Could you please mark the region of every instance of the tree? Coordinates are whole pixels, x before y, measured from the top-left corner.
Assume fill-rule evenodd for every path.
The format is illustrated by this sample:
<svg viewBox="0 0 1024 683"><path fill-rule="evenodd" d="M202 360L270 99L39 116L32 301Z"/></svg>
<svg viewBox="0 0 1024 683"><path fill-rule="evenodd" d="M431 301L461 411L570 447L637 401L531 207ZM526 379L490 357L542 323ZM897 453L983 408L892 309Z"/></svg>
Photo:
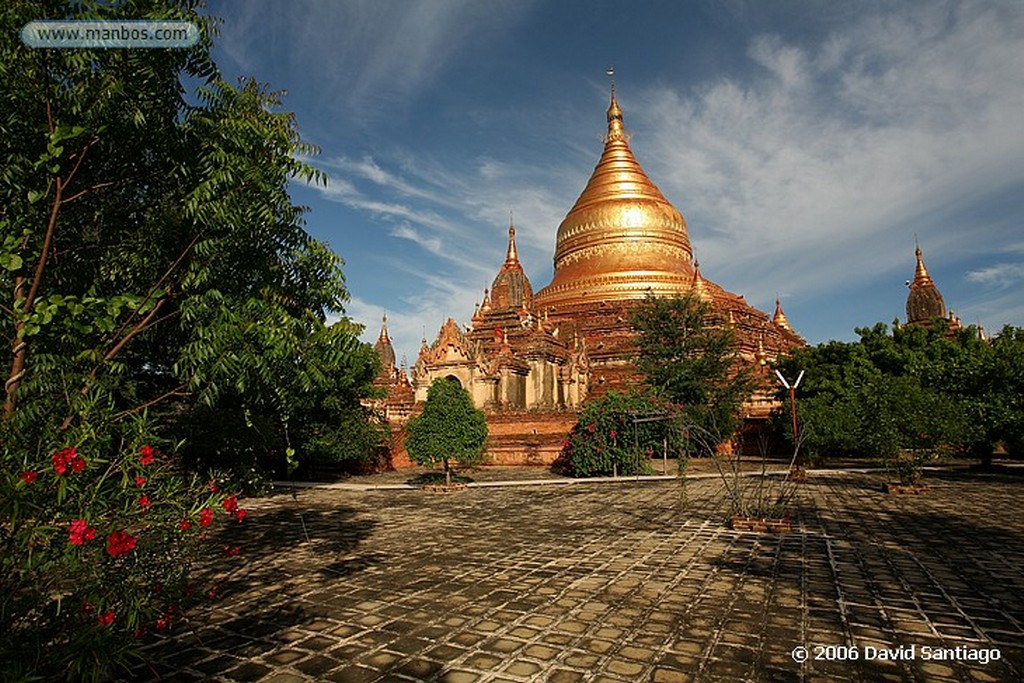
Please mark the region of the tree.
<svg viewBox="0 0 1024 683"><path fill-rule="evenodd" d="M646 382L657 394L679 405L687 422L707 437L697 441L691 434L690 442L706 455L712 455L714 446L731 438L739 425L739 407L751 394L753 387L750 371L738 361L734 331L720 321L714 320L710 305L696 296L686 294L666 299L650 295L634 309L631 321L638 334L638 367L646 377Z"/></svg>
<svg viewBox="0 0 1024 683"><path fill-rule="evenodd" d="M443 463L446 484L450 484L450 461L454 460L465 466L471 466L482 459L488 431L485 418L482 412L474 407L468 393L457 381L443 379L432 382L421 414L409 420L405 446L412 459L419 464Z"/></svg>
<svg viewBox="0 0 1024 683"><path fill-rule="evenodd" d="M270 446L282 454L301 450L288 427L338 416L316 412L328 397L346 411L367 393L377 365L371 349L357 340L360 327L341 316L347 296L339 258L304 231L302 208L292 205L287 186L292 178L317 181L318 173L299 157L314 150L301 141L293 115L281 111L279 96L250 79L236 86L222 81L210 57L215 21L197 12L198 0L57 1L5 3L0 9L0 292L0 330L8 342L1 359L5 386L0 441L0 678L106 677L113 662L131 653L142 630L168 627L171 612L204 593L189 582L215 509L242 519L236 499L185 468L186 454L216 466L238 450L210 458L208 432L193 432L187 418L204 409L219 417L216 428L244 430L265 424ZM182 19L200 26L201 41L189 49L29 49L16 40L21 26L40 17L71 19ZM187 94L182 83L200 84Z"/></svg>
<svg viewBox="0 0 1024 683"><path fill-rule="evenodd" d="M21 434L49 423L37 418L47 411L63 411L58 433L80 418L75 404L96 391L108 396L120 413L146 409L157 419L176 420L195 411L225 406L220 425L240 432L256 421L278 424L263 453L303 452L287 429L298 413L339 395L349 407L368 395L377 359L357 338L361 328L340 315L348 298L339 258L305 231L300 207L291 205L288 180L318 181L319 173L298 158L316 151L301 141L293 115L280 111L280 96L250 79L235 87L222 80L209 56L215 21L196 12L196 0L145 0L69 3L53 1L7 5L2 14L7 38L2 62L3 148L0 200L0 291L12 293L0 324L9 341L3 423ZM41 16L96 19L145 18L188 19L202 28L200 44L186 50L31 50L13 40L23 23ZM222 467L246 455L238 452L211 454L188 445L186 457ZM185 93L182 80L201 83L194 93ZM193 443L218 441L193 432ZM328 326L328 313L340 318Z"/></svg>
<svg viewBox="0 0 1024 683"><path fill-rule="evenodd" d="M858 328L859 342L833 342L797 350L791 357L779 360L786 373L807 370L807 378L797 405L810 428L806 446L817 455L840 454L894 458L901 452L919 453L924 457L941 449L952 449L984 459L990 458L995 442L1001 438L1008 420L1007 402L1014 392L1002 393L1001 386L1020 386L1013 376L1012 363L1003 368L998 362L1003 342L990 344L980 339L977 329L972 327L950 333L946 326L889 328L880 323L870 328Z"/></svg>
<svg viewBox="0 0 1024 683"><path fill-rule="evenodd" d="M993 411L998 416L993 421L993 438L1004 443L1010 454L1018 457L1024 455L1024 328L1014 327L1006 325L993 340L991 363L989 376L990 396L994 405Z"/></svg>

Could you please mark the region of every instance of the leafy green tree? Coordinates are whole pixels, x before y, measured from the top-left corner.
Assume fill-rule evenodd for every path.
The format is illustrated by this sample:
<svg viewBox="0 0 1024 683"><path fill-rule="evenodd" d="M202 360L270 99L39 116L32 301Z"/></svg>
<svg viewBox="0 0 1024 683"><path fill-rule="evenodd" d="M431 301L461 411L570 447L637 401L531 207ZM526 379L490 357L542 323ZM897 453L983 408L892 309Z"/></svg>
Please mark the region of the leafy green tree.
<svg viewBox="0 0 1024 683"><path fill-rule="evenodd" d="M371 349L357 341L359 327L343 317L333 323L347 299L339 258L309 236L287 190L291 178L316 181L318 174L299 158L313 150L301 141L293 115L280 111L279 96L249 79L236 86L222 81L210 57L215 22L197 11L197 0L41 1L0 5L0 297L0 329L8 342L1 360L5 385L0 437L0 678L108 677L111 664L134 651L136 632L169 626L169 611L184 609L188 597L203 594L189 581L205 528L220 509L240 519L237 499L217 492L182 466L189 457L217 466L241 450L230 442L211 458L209 430L266 430L266 440L247 439L251 452L299 453L306 445L299 440L322 420L334 424L366 395L377 364ZM201 41L188 50L29 49L17 40L24 23L44 17L75 19L182 19L200 26ZM189 418L199 411L218 416L202 432ZM182 83L200 84L188 93Z"/></svg>
<svg viewBox="0 0 1024 683"><path fill-rule="evenodd" d="M994 420L993 437L997 440L1003 442L1010 453L1018 457L1024 455L1024 328L1014 327L1008 325L993 339L991 366L989 381L992 400L995 405L994 411L999 416Z"/></svg>
<svg viewBox="0 0 1024 683"><path fill-rule="evenodd" d="M631 321L638 334L638 367L646 375L646 383L661 396L681 406L685 418L692 427L689 438L692 447L706 455L712 455L716 446L732 437L739 425L741 403L751 395L753 384L749 369L738 361L734 331L722 321L714 319L710 305L698 297L687 294L669 298L649 296L633 310Z"/></svg>
<svg viewBox="0 0 1024 683"><path fill-rule="evenodd" d="M675 404L650 394L611 392L586 404L576 424L564 442L556 467L576 477L651 474L650 458L666 447L673 453L678 453L683 445L682 419L679 410Z"/></svg>
<svg viewBox="0 0 1024 683"><path fill-rule="evenodd" d="M995 367L995 347L981 340L973 326L950 334L945 326L888 328L882 324L856 330L861 340L852 343L832 342L798 350L778 364L788 373L807 370L798 401L799 411L809 428L805 446L817 456L832 454L894 458L903 450L926 455L950 448L984 458L989 457L1002 425L1007 423L1005 410L997 387L1007 381Z"/></svg>
<svg viewBox="0 0 1024 683"><path fill-rule="evenodd" d="M309 422L328 398L342 396L347 407L368 395L377 359L357 338L361 328L344 318L328 326L326 315L341 312L348 298L338 257L304 230L301 207L292 206L288 192L289 178L317 181L319 174L297 158L316 151L300 140L293 115L280 111L279 95L248 79L237 88L221 80L209 55L214 23L199 13L193 0L133 0L121 3L15 3L2 9L6 40L2 63L3 171L0 175L1 291L13 293L3 309L2 328L11 343L6 365L3 422L20 432L54 428L42 415L62 410L58 433L77 419L75 403L90 392L103 391L121 412L145 408L157 419L175 420L194 411L224 406L220 428L241 431L256 423L278 424L260 453L219 453L214 459L198 442L218 442L218 434L195 435L184 456L218 466L265 455L301 454L305 447L290 435L288 423ZM147 17L190 20L202 28L202 41L188 50L30 50L15 41L19 27L40 16L103 19ZM182 80L201 84L193 95L183 91ZM343 414L323 415L329 423Z"/></svg>
<svg viewBox="0 0 1024 683"><path fill-rule="evenodd" d="M488 432L485 418L482 412L474 407L467 391L456 381L444 379L434 381L429 388L422 414L409 420L407 427L408 433L405 445L410 457L419 464L443 463L446 484L450 484L450 461L454 460L465 466L470 466L481 461Z"/></svg>

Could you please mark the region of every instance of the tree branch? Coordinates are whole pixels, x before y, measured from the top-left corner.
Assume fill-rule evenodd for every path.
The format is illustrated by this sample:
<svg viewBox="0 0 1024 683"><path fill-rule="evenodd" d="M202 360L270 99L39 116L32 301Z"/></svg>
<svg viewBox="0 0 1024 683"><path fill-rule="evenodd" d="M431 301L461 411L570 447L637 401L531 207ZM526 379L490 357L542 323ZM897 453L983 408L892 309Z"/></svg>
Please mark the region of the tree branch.
<svg viewBox="0 0 1024 683"><path fill-rule="evenodd" d="M107 182L99 183L85 189L63 200L64 204L71 202L89 192L116 184L112 180Z"/></svg>
<svg viewBox="0 0 1024 683"><path fill-rule="evenodd" d="M158 397L133 408L117 414L111 419L111 422L117 422L124 418L148 408L162 401L175 396L180 397L190 396L192 392L186 392L182 391L186 385L180 385L174 389L169 391Z"/></svg>

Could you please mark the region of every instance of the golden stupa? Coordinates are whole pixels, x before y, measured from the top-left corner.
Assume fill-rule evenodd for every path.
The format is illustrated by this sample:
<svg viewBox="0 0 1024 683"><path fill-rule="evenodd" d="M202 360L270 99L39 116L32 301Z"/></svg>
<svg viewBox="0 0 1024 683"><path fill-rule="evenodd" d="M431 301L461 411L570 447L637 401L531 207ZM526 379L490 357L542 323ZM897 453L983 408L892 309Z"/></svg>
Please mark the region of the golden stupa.
<svg viewBox="0 0 1024 683"><path fill-rule="evenodd" d="M687 291L693 281L693 256L685 220L679 211L666 199L640 166L629 147L623 124L623 115L613 88L607 115L608 129L602 154L587 185L558 228L552 282L535 295L536 306L556 309L561 305L643 298L648 292L661 295Z"/></svg>
<svg viewBox="0 0 1024 683"><path fill-rule="evenodd" d="M637 304L649 295L666 296L692 294L708 305L709 323L733 329L736 357L755 368L763 384L743 406L747 420L764 419L776 404L770 386L768 362L804 343L788 321L777 299L774 317L766 314L704 276L694 256L685 219L648 177L630 149L613 83L603 150L590 179L557 230L551 284L534 293L518 253L515 228L510 218L506 256L466 328L448 318L432 344L425 341L407 379L403 370L389 369L381 382L402 397L383 403L385 414L399 422L416 411L434 380L458 381L488 417L488 456L494 464L548 464L558 456L562 441L586 401L610 391L624 391L642 382L637 365L636 333L630 321ZM388 352L386 329L383 325L378 351L385 366L394 367L393 352ZM400 434L396 439L395 462L402 462Z"/></svg>

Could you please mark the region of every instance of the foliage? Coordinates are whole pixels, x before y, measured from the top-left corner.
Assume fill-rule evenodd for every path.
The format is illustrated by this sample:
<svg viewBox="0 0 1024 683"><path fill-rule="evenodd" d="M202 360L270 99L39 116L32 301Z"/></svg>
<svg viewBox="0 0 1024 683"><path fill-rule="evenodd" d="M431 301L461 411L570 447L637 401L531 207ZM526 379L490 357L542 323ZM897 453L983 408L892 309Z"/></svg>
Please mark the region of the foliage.
<svg viewBox="0 0 1024 683"><path fill-rule="evenodd" d="M698 297L688 294L670 298L661 298L650 295L634 309L631 321L638 334L638 366L646 376L646 383L667 400L682 406L686 421L710 439L690 440L689 446L704 455L713 455L715 446L731 438L738 428L740 406L751 394L753 386L750 370L738 361L734 332L724 321L715 319L710 305Z"/></svg>
<svg viewBox="0 0 1024 683"><path fill-rule="evenodd" d="M474 407L467 391L456 381L441 379L433 382L428 389L427 397L421 414L410 419L407 425L408 433L405 446L412 460L420 464L443 464L447 482L450 483L450 461L454 460L465 466L476 464L482 459L488 431L485 418L482 412Z"/></svg>
<svg viewBox="0 0 1024 683"><path fill-rule="evenodd" d="M786 373L807 372L798 397L798 412L810 428L806 446L816 455L880 456L890 460L899 459L904 470L908 462L921 462L946 448L987 458L997 440L1004 439L1019 421L1014 419L1014 397L1019 397L1022 344L1016 330L1007 327L992 345L980 339L976 327L949 333L945 326L895 328L891 333L884 324L858 330L859 342L833 342L801 349L779 363Z"/></svg>
<svg viewBox="0 0 1024 683"><path fill-rule="evenodd" d="M1 291L14 293L4 308L3 331L13 341L6 379L5 420L25 430L41 423L49 402L62 403L53 367L85 376L83 384L102 384L123 410L147 404L156 419L174 421L200 407L226 406L225 416L263 417L274 433L259 456L281 458L289 448L302 455L305 446L289 433L288 422L337 424L343 414L320 409L329 397L341 397L347 408L368 394L377 361L371 350L356 339L361 329L343 317L328 325L327 313L340 313L347 297L339 258L304 230L301 207L292 206L287 185L292 177L315 183L321 175L300 159L316 151L301 141L293 115L280 111L280 96L249 79L236 87L221 80L209 54L215 22L195 11L195 0L135 0L119 3L16 3L1 10L5 35L16 36L21 25L40 16L83 18L185 18L201 27L201 43L187 50L31 50L13 41L3 45L0 131L5 141L0 175ZM218 461L196 446L203 436L195 434L184 455L213 467L250 458L238 453ZM248 423L240 419L222 428L244 430ZM182 81L201 84L189 97Z"/></svg>
<svg viewBox="0 0 1024 683"><path fill-rule="evenodd" d="M347 296L339 258L303 230L302 208L292 205L287 187L292 177L315 183L320 175L301 158L316 151L301 141L293 115L281 112L279 95L248 79L236 86L222 81L210 57L215 21L197 12L198 0L126 0L122 2L41 0L0 6L0 265L0 329L6 338L4 407L0 424L0 542L3 546L2 644L5 679L35 676L106 677L112 663L132 653L137 629L166 626L197 590L189 578L210 538L206 523L217 509L241 518L234 496L223 500L181 465L198 461L213 469L241 461L249 474L262 458L345 447L347 435L329 429L352 417L377 368L373 350L356 340L361 328L340 315ZM79 19L183 19L200 26L201 42L183 50L31 50L16 41L21 25L41 17ZM149 443L168 455L141 453ZM182 83L200 84L187 94Z"/></svg>
<svg viewBox="0 0 1024 683"><path fill-rule="evenodd" d="M1010 454L1019 457L1024 456L1024 329L1006 326L993 341L990 380L990 397L994 406L993 410L998 416L992 427L992 438L1004 443Z"/></svg>
<svg viewBox="0 0 1024 683"><path fill-rule="evenodd" d="M3 444L3 472L0 478L0 601L0 678L11 680L35 676L51 678L107 678L113 665L127 662L137 642L147 631L168 629L191 604L216 597L217 585L197 579L194 570L199 562L238 554L238 548L221 548L211 534L225 516L240 522L246 515L234 496L226 496L215 483L184 473L175 455L153 447L152 425L143 416L115 425L104 419L105 406L93 407L92 416L99 419L68 430L61 442L32 446L10 437Z"/></svg>
<svg viewBox="0 0 1024 683"><path fill-rule="evenodd" d="M680 427L682 418L679 408L674 404L650 394L611 392L586 404L575 425L566 439L555 468L577 477L620 475L627 476L651 473L650 458L665 447L682 458L683 433Z"/></svg>
<svg viewBox="0 0 1024 683"><path fill-rule="evenodd" d="M342 465L355 466L376 464L376 456L389 444L390 432L388 425L361 405L347 406L336 406L327 404L322 409L333 418L314 416L319 419L305 420L295 430L304 446L305 461L312 465Z"/></svg>

